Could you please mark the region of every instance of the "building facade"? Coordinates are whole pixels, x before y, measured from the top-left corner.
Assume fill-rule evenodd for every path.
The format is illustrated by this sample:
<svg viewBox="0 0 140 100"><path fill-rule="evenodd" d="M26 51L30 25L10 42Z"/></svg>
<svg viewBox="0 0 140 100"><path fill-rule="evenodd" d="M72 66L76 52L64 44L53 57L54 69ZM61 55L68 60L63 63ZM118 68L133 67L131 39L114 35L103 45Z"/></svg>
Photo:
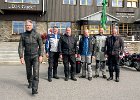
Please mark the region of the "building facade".
<svg viewBox="0 0 140 100"><path fill-rule="evenodd" d="M0 41L18 41L19 38L19 34L25 31L24 26L24 22L26 19L30 19L34 21L34 28L36 28L39 33L49 33L49 31L54 25L58 26L59 30L60 33L64 33L66 27L72 27L73 33L77 35L82 34L82 30L86 28L90 30L91 34L97 34L100 26L100 21L102 9L102 0L1 0L0 3ZM108 0L107 7L107 28L105 34L110 34L113 26L114 25L118 26L118 30L120 34L124 39L132 41L139 41L140 39L139 34L140 36L140 0Z"/></svg>

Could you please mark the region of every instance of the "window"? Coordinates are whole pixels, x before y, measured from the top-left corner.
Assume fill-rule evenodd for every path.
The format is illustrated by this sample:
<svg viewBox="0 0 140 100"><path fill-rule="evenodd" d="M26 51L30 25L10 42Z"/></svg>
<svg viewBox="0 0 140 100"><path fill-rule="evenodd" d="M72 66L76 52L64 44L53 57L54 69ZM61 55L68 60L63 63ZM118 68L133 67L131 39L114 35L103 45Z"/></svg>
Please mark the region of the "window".
<svg viewBox="0 0 140 100"><path fill-rule="evenodd" d="M102 1L104 0L96 0L97 4L97 6L102 6Z"/></svg>
<svg viewBox="0 0 140 100"><path fill-rule="evenodd" d="M5 0L5 2L14 3L24 3L35 4L39 4L39 0Z"/></svg>
<svg viewBox="0 0 140 100"><path fill-rule="evenodd" d="M76 0L63 0L63 4L65 4L76 5Z"/></svg>
<svg viewBox="0 0 140 100"><path fill-rule="evenodd" d="M81 27L81 31L82 29L81 33L83 34L83 30L85 29L89 29L90 30L90 34L99 34L99 30L100 26L98 25L84 25L82 26ZM105 29L104 34L110 34L110 25L106 25L106 31Z"/></svg>
<svg viewBox="0 0 140 100"><path fill-rule="evenodd" d="M12 22L13 28L13 34L18 34L23 33L25 28L24 27L24 21L14 21Z"/></svg>
<svg viewBox="0 0 140 100"><path fill-rule="evenodd" d="M12 34L19 34L24 32L25 30L25 22L23 21L13 21L12 24L13 31ZM33 28L36 28L36 23L37 22L33 21Z"/></svg>
<svg viewBox="0 0 140 100"><path fill-rule="evenodd" d="M102 4L103 0L96 0L97 6L102 6ZM108 2L107 5L108 7Z"/></svg>
<svg viewBox="0 0 140 100"><path fill-rule="evenodd" d="M137 8L138 6L138 0L127 0L127 7L132 7Z"/></svg>
<svg viewBox="0 0 140 100"><path fill-rule="evenodd" d="M140 41L140 33L139 35L140 32L139 27L140 29L140 24L126 23L120 23L119 26L119 33L126 38L123 39L126 41L134 41L132 40L136 41L134 40L139 41Z"/></svg>
<svg viewBox="0 0 140 100"><path fill-rule="evenodd" d="M98 34L99 33L98 29L99 31L99 25L91 25L90 24L89 29L91 32L91 34Z"/></svg>
<svg viewBox="0 0 140 100"><path fill-rule="evenodd" d="M53 26L57 26L59 30L59 33L63 33L61 34L65 33L66 27L70 27L71 26L71 22L50 22L49 24L48 22L48 26L49 30L48 28L49 31L52 27L53 29Z"/></svg>
<svg viewBox="0 0 140 100"><path fill-rule="evenodd" d="M123 7L123 4L124 0L112 0L112 7Z"/></svg>
<svg viewBox="0 0 140 100"><path fill-rule="evenodd" d="M92 0L80 0L80 5L92 5Z"/></svg>

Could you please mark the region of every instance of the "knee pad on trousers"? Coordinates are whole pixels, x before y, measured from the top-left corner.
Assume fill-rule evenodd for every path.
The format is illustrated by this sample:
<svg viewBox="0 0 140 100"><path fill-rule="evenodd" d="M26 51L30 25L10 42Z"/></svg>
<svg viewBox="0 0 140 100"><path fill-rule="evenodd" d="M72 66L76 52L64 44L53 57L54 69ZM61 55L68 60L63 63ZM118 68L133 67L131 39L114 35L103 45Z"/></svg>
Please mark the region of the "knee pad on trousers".
<svg viewBox="0 0 140 100"><path fill-rule="evenodd" d="M100 68L100 63L96 63L96 69Z"/></svg>
<svg viewBox="0 0 140 100"><path fill-rule="evenodd" d="M37 77L34 77L34 79L35 81L39 81L39 77L35 76Z"/></svg>
<svg viewBox="0 0 140 100"><path fill-rule="evenodd" d="M106 66L105 62L102 62L101 65L102 68L105 68L105 64Z"/></svg>

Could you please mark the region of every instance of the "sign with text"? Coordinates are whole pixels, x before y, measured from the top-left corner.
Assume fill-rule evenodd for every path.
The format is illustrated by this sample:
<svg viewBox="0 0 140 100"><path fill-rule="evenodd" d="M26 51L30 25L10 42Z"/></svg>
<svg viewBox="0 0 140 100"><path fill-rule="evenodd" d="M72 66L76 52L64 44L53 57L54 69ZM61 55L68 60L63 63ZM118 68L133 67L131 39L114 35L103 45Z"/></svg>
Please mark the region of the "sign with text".
<svg viewBox="0 0 140 100"><path fill-rule="evenodd" d="M116 15L117 18L134 18L135 16L136 15L132 12L117 12Z"/></svg>
<svg viewBox="0 0 140 100"><path fill-rule="evenodd" d="M12 9L21 10L36 10L36 5L24 4L8 4L8 9Z"/></svg>

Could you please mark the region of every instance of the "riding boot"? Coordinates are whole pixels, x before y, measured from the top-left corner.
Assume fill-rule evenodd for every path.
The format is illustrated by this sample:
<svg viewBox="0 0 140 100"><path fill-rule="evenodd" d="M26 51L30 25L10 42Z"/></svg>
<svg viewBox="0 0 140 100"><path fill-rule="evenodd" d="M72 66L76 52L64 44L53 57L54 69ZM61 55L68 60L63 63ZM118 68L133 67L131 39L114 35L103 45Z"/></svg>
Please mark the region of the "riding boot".
<svg viewBox="0 0 140 100"><path fill-rule="evenodd" d="M107 80L109 80L107 81L113 80L113 72L109 72L110 76Z"/></svg>
<svg viewBox="0 0 140 100"><path fill-rule="evenodd" d="M119 72L116 72L116 74L115 79L116 77L115 81L118 82L119 82Z"/></svg>

